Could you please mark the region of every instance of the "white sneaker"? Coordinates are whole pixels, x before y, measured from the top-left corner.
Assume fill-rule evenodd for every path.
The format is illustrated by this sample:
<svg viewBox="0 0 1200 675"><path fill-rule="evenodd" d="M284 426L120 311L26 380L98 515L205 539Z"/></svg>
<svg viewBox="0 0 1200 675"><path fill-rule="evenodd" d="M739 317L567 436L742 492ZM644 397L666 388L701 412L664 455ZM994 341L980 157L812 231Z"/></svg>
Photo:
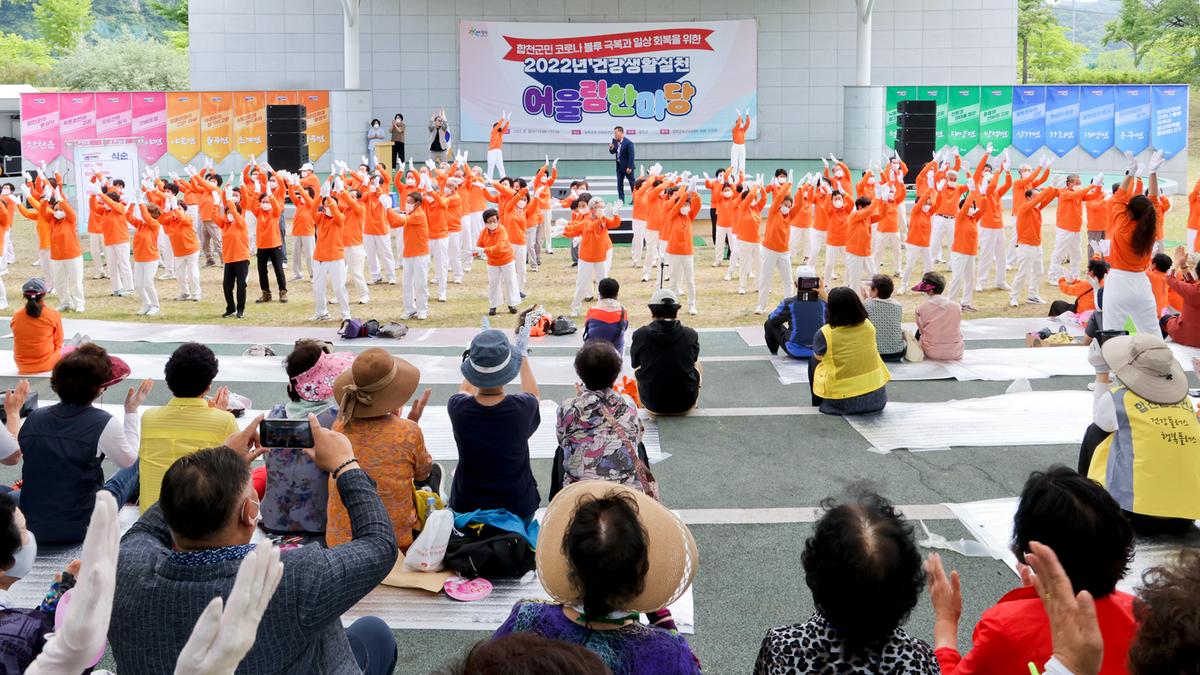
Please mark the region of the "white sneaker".
<svg viewBox="0 0 1200 675"><path fill-rule="evenodd" d="M328 313L317 313L312 316L307 320L315 322L329 321L331 318Z"/></svg>
<svg viewBox="0 0 1200 675"><path fill-rule="evenodd" d="M146 316L159 316L161 313L160 308L156 307L152 307L146 312Z"/></svg>
<svg viewBox="0 0 1200 675"><path fill-rule="evenodd" d="M1033 304L1042 305L1047 304L1047 301L1043 299L1039 296L1031 296L1026 299L1026 303Z"/></svg>
<svg viewBox="0 0 1200 675"><path fill-rule="evenodd" d="M720 262L718 261L714 261L711 266L715 268L720 267Z"/></svg>
<svg viewBox="0 0 1200 675"><path fill-rule="evenodd" d="M304 279L303 275L298 273L293 275L290 279L292 281L299 281Z"/></svg>
<svg viewBox="0 0 1200 675"><path fill-rule="evenodd" d="M738 294L741 295L746 295L746 291L743 287L738 290Z"/></svg>
<svg viewBox="0 0 1200 675"><path fill-rule="evenodd" d="M693 316L698 314L697 308L693 306L689 308L689 315L693 315Z"/></svg>
<svg viewBox="0 0 1200 675"><path fill-rule="evenodd" d="M762 315L765 311L763 307L759 306L755 309L754 313L757 315Z"/></svg>
<svg viewBox="0 0 1200 675"><path fill-rule="evenodd" d="M358 299L358 304L368 304L370 300L369 296L363 296Z"/></svg>
<svg viewBox="0 0 1200 675"><path fill-rule="evenodd" d="M146 315L150 309L146 308L140 308L136 313L137 315L142 316Z"/></svg>
<svg viewBox="0 0 1200 675"><path fill-rule="evenodd" d="M428 320L429 316L427 312L421 312L416 315L416 319L421 321Z"/></svg>
<svg viewBox="0 0 1200 675"><path fill-rule="evenodd" d="M1019 307L1020 303L1014 298L1010 299L1008 307Z"/></svg>
<svg viewBox="0 0 1200 675"><path fill-rule="evenodd" d="M997 290L1010 291L1013 289L1008 283L1002 283L995 287Z"/></svg>
<svg viewBox="0 0 1200 675"><path fill-rule="evenodd" d="M650 280L649 276L647 275L643 275L641 279L642 282L649 282Z"/></svg>
<svg viewBox="0 0 1200 675"><path fill-rule="evenodd" d="M447 298L446 294L438 294L440 295L436 298L438 302L443 303L447 302Z"/></svg>

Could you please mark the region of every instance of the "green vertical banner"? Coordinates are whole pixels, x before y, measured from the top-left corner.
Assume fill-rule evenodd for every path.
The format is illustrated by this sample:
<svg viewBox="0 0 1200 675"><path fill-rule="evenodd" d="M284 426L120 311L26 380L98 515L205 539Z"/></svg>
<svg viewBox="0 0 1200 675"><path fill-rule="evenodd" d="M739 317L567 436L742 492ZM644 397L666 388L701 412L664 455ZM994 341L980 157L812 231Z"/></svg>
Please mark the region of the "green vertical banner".
<svg viewBox="0 0 1200 675"><path fill-rule="evenodd" d="M1012 110L1013 90L1011 86L1000 86L998 87L983 87L981 91L980 114L980 133L979 144L985 146L991 142L996 152L1002 151L1012 143Z"/></svg>
<svg viewBox="0 0 1200 675"><path fill-rule="evenodd" d="M936 102L936 117L935 150L940 149L947 144L948 87L923 87L918 90L918 100L932 100Z"/></svg>
<svg viewBox="0 0 1200 675"><path fill-rule="evenodd" d="M979 144L980 124L980 87L949 87L949 93L947 118L948 138L947 143L957 147L962 154L966 154Z"/></svg>
<svg viewBox="0 0 1200 675"><path fill-rule="evenodd" d="M917 89L913 87L897 87L893 86L886 89L885 142L888 147L894 149L898 127L898 104L902 101L917 98Z"/></svg>

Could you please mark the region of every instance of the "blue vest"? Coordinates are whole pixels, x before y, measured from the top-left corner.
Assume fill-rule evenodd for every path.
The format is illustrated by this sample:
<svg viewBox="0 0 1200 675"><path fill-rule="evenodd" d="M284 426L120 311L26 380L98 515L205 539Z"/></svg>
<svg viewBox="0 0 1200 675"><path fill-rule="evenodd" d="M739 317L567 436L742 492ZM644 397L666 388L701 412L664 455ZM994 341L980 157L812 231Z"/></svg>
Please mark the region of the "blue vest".
<svg viewBox="0 0 1200 675"><path fill-rule="evenodd" d="M109 413L90 405L82 406L61 403L33 411L25 421L19 433L19 443L23 454L22 485L20 506L27 519L28 527L42 544L73 544L83 540L94 506L95 495L104 483L102 458L96 455L100 436L111 418Z"/></svg>
<svg viewBox="0 0 1200 675"><path fill-rule="evenodd" d="M815 335L825 323L825 303L819 300L811 301L802 301L796 298L791 298L787 301L790 318L791 335L783 346L786 352L794 358L810 358L813 353L812 347Z"/></svg>

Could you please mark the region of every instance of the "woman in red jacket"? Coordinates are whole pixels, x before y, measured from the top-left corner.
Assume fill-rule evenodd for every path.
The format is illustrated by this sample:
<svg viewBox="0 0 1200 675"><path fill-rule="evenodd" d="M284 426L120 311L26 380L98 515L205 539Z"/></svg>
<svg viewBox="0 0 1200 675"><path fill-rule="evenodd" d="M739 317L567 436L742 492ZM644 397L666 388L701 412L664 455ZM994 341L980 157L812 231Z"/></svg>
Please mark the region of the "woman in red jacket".
<svg viewBox="0 0 1200 675"><path fill-rule="evenodd" d="M1175 250L1174 268L1166 275L1166 282L1170 290L1179 295L1182 303L1179 314L1170 314L1160 320L1164 338L1168 336L1175 342L1187 346L1200 347L1200 265L1188 266L1189 258L1181 246Z"/></svg>

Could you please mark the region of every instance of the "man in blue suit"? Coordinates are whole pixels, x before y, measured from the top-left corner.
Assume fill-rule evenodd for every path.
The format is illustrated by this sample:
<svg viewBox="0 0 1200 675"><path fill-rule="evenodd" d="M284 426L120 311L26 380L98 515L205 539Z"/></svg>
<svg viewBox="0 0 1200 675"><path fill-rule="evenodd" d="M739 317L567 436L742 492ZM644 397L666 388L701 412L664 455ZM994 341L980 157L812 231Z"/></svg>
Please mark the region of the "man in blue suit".
<svg viewBox="0 0 1200 675"><path fill-rule="evenodd" d="M618 126L614 128L613 137L609 147L609 152L615 156L618 198L624 203L624 181L628 180L632 199L632 193L634 185L634 175L633 170L635 159L634 143L625 138L624 127Z"/></svg>

